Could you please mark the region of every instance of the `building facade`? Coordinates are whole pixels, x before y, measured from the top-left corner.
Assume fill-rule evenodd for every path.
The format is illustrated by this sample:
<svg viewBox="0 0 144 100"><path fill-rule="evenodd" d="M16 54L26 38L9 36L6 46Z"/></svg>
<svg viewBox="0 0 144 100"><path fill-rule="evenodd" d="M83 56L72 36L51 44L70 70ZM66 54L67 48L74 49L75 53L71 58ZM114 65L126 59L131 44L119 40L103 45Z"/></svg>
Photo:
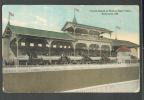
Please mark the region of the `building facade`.
<svg viewBox="0 0 144 100"><path fill-rule="evenodd" d="M2 54L4 64L22 65L35 64L43 64L41 65L50 64L54 64L73 63L71 64L80 63L92 63L99 62L103 58L107 58L110 60L116 60L117 53L116 50L122 45L127 45L128 48L135 49L137 52L138 45L130 42L128 41L119 40L115 40L111 39L111 38L112 31L108 30L108 29L85 25L77 23L76 19L74 18L75 19L71 22L66 22L66 23L62 29L63 32L59 32L42 30L23 27L11 25L8 23L4 32L3 37L3 56ZM107 38L102 35L105 34L109 34L110 38Z"/></svg>

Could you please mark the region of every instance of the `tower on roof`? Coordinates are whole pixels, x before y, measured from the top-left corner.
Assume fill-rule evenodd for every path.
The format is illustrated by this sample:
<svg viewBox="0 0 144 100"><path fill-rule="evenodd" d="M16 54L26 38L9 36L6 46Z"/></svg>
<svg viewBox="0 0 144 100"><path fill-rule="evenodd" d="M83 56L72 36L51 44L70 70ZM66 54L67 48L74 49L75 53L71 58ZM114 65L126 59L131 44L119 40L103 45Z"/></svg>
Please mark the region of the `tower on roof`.
<svg viewBox="0 0 144 100"><path fill-rule="evenodd" d="M10 17L15 15L11 12L9 12L8 17L8 25L10 25Z"/></svg>
<svg viewBox="0 0 144 100"><path fill-rule="evenodd" d="M116 31L121 29L121 27L119 26L117 26L115 27ZM117 40L117 31L115 34L115 40Z"/></svg>
<svg viewBox="0 0 144 100"><path fill-rule="evenodd" d="M77 23L77 20L75 14L75 13L80 11L78 10L80 9L74 8L74 14L73 23Z"/></svg>
<svg viewBox="0 0 144 100"><path fill-rule="evenodd" d="M74 15L73 22L73 23L77 23L76 17Z"/></svg>

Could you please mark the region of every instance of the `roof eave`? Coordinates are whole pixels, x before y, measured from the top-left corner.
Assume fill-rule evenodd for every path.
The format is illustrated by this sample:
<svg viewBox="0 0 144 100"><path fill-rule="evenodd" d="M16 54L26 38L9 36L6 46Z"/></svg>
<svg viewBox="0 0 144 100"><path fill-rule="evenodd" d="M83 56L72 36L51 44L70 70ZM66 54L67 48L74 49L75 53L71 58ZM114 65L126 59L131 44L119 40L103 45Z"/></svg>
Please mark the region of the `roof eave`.
<svg viewBox="0 0 144 100"><path fill-rule="evenodd" d="M66 26L69 22L66 22L64 26L62 27L61 31L64 31Z"/></svg>
<svg viewBox="0 0 144 100"><path fill-rule="evenodd" d="M75 39L68 39L60 38L50 37L52 38L48 37L50 38L46 37L44 37L40 36L42 37L38 36L31 35L23 34L17 34L16 32L16 35L29 36L42 38L48 39L52 39L63 40L69 41L73 41Z"/></svg>

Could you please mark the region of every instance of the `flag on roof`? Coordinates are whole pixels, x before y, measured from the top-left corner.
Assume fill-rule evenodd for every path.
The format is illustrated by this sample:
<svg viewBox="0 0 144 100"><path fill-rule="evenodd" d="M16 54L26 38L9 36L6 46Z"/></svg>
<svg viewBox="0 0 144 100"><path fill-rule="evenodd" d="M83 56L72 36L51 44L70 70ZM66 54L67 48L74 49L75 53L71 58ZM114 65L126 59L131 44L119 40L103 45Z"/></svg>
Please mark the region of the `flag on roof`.
<svg viewBox="0 0 144 100"><path fill-rule="evenodd" d="M79 9L75 8L73 9L78 12L79 12Z"/></svg>
<svg viewBox="0 0 144 100"><path fill-rule="evenodd" d="M9 12L10 17L11 16L13 16L15 15L11 12Z"/></svg>
<svg viewBox="0 0 144 100"><path fill-rule="evenodd" d="M125 47L121 47L117 49L116 52L131 52L131 50L129 48Z"/></svg>
<svg viewBox="0 0 144 100"><path fill-rule="evenodd" d="M116 29L122 29L118 26L116 26Z"/></svg>

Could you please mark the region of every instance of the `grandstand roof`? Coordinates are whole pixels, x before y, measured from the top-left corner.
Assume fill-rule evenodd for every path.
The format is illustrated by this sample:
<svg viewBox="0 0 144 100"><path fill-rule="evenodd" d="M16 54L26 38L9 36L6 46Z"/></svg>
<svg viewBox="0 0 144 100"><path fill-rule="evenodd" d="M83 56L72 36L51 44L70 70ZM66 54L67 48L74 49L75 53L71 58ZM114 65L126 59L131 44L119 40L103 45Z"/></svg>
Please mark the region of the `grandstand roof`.
<svg viewBox="0 0 144 100"><path fill-rule="evenodd" d="M138 47L140 45L130 42L131 41L120 40L112 39L112 46L119 46L124 45L128 47Z"/></svg>
<svg viewBox="0 0 144 100"><path fill-rule="evenodd" d="M122 46L115 51L120 52L129 52L132 51L128 48L124 46Z"/></svg>
<svg viewBox="0 0 144 100"><path fill-rule="evenodd" d="M20 35L32 36L36 37L49 38L56 39L69 40L73 40L73 38L68 34L70 33L65 33L52 31L42 30L30 28L17 26L11 25L7 26L9 27L12 32L12 33Z"/></svg>
<svg viewBox="0 0 144 100"><path fill-rule="evenodd" d="M7 27L9 27L13 34L28 36L40 37L45 38L58 39L63 40L67 40L74 41L74 39L70 34L70 33L59 32L51 31L37 29L24 27L12 25L9 25L8 23ZM128 47L137 47L140 45L131 42L129 41L121 40L111 39L112 41L112 46L117 46L126 45Z"/></svg>
<svg viewBox="0 0 144 100"><path fill-rule="evenodd" d="M66 23L62 29L63 32L66 28L66 27L68 24L75 25L75 27L80 27L88 29L92 29L102 31L102 33L112 33L112 31L108 30L109 29L97 27L88 25L76 23L76 24L72 22L66 22Z"/></svg>

